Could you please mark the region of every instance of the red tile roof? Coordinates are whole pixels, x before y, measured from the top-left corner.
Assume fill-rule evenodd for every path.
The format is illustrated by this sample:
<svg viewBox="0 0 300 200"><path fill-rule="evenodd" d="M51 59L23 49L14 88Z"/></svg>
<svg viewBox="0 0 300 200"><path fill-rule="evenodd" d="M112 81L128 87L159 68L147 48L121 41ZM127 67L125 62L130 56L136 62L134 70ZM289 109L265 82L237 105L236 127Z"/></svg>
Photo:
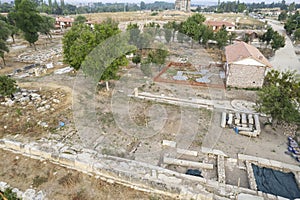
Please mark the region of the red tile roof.
<svg viewBox="0 0 300 200"><path fill-rule="evenodd" d="M206 24L209 26L216 26L220 27L224 25L224 26L229 27L234 27L235 25L231 23L224 21L206 21Z"/></svg>
<svg viewBox="0 0 300 200"><path fill-rule="evenodd" d="M269 62L257 48L244 42L238 42L234 44L226 47L225 46L225 50L226 60L228 64L249 58L251 58L267 66L267 67L271 67L271 65Z"/></svg>
<svg viewBox="0 0 300 200"><path fill-rule="evenodd" d="M74 22L74 18L69 18L61 17L57 17L56 20L56 22Z"/></svg>

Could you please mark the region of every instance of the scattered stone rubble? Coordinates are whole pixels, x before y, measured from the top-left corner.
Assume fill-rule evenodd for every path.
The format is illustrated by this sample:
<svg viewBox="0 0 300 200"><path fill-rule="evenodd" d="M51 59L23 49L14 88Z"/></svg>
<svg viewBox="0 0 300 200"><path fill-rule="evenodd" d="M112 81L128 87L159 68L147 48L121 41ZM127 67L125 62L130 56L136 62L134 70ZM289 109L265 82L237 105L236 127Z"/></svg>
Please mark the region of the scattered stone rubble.
<svg viewBox="0 0 300 200"><path fill-rule="evenodd" d="M45 198L45 194L41 191L36 192L36 190L32 189L28 189L24 192L23 192L16 188L12 188L12 193L13 191L16 195L18 199L19 198L23 200L44 200ZM8 188L11 188L10 185L4 182L0 182L0 191L4 191Z"/></svg>
<svg viewBox="0 0 300 200"><path fill-rule="evenodd" d="M24 107L28 106L32 106L39 112L51 111L55 111L55 107L60 104L61 100L64 96L64 94L58 91L54 92L54 94L50 96L44 95L39 94L39 90L37 90L18 89L20 90L14 94L12 98L4 98L4 101L0 103L1 105L10 107L16 105L14 104L19 104L23 106Z"/></svg>
<svg viewBox="0 0 300 200"><path fill-rule="evenodd" d="M53 60L54 58L58 58L62 56L62 48L60 47L55 47L57 48L40 49L37 51L32 50L28 50L17 57L16 61L20 62L29 63L33 63L46 64L49 60Z"/></svg>

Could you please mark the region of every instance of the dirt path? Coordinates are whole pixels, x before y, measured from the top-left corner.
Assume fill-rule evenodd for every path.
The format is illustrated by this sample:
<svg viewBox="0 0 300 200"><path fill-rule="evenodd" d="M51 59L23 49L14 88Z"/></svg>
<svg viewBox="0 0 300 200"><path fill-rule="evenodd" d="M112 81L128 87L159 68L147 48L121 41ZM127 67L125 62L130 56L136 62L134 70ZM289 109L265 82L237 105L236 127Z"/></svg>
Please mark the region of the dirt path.
<svg viewBox="0 0 300 200"><path fill-rule="evenodd" d="M274 69L281 71L288 70L292 70L290 71L296 70L298 74L299 72L300 74L300 64L299 59L295 52L295 49L292 42L290 38L286 36L286 34L282 24L281 25L278 21L272 20L268 20L268 24L271 25L274 30L285 36L286 40L285 41L286 44L285 47L281 48L280 49L276 51L275 56L270 59L271 64L273 65Z"/></svg>

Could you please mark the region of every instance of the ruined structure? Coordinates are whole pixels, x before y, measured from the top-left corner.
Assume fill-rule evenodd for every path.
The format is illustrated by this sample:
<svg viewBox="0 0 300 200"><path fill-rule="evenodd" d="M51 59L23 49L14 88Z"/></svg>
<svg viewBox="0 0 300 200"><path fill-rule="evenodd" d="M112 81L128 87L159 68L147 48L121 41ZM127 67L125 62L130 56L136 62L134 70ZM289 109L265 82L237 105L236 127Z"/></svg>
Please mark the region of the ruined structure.
<svg viewBox="0 0 300 200"><path fill-rule="evenodd" d="M189 0L175 0L175 10L185 11L189 12L190 11L190 7L191 1Z"/></svg>

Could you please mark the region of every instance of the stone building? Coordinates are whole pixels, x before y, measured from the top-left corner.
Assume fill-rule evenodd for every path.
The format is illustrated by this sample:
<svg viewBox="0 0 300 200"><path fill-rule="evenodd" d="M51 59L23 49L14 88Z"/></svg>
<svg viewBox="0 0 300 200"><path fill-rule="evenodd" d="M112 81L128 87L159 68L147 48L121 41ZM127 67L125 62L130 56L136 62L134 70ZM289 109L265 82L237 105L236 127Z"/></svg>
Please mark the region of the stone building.
<svg viewBox="0 0 300 200"><path fill-rule="evenodd" d="M226 47L225 50L226 62L224 66L226 75L226 87L250 88L258 88L262 87L267 68L271 68L271 64L269 62L262 54L257 48L244 42L238 42Z"/></svg>
<svg viewBox="0 0 300 200"><path fill-rule="evenodd" d="M191 0L175 0L175 10L185 11L189 12L190 10L190 8Z"/></svg>

